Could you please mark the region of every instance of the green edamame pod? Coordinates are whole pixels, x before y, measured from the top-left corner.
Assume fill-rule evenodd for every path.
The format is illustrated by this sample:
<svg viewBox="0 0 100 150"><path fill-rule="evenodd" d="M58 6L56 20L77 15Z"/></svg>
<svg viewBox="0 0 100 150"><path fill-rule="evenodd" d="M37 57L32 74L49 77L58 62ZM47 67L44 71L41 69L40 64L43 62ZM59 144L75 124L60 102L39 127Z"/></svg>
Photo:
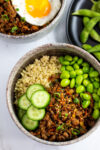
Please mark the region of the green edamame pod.
<svg viewBox="0 0 100 150"><path fill-rule="evenodd" d="M87 51L90 53L100 52L100 44L99 44L97 45L96 45Z"/></svg>
<svg viewBox="0 0 100 150"><path fill-rule="evenodd" d="M96 52L94 53L93 53L96 58L100 61L100 52Z"/></svg>
<svg viewBox="0 0 100 150"><path fill-rule="evenodd" d="M73 15L84 16L93 18L94 17L100 16L100 13L87 9L81 9L77 11L71 14Z"/></svg>
<svg viewBox="0 0 100 150"><path fill-rule="evenodd" d="M92 48L92 46L88 44L83 44L82 47L84 49L88 51L88 50Z"/></svg>
<svg viewBox="0 0 100 150"><path fill-rule="evenodd" d="M94 18L93 18L88 22L83 30L80 35L80 38L82 43L86 43L88 39L90 33L96 24L100 21L100 17L96 17Z"/></svg>
<svg viewBox="0 0 100 150"><path fill-rule="evenodd" d="M100 42L100 37L98 33L93 29L92 29L90 33L90 35L92 38L93 39L97 41L98 42ZM86 26L90 19L88 17L84 17L83 20L84 26ZM90 49L92 48L91 46ZM88 48L87 50L89 50Z"/></svg>

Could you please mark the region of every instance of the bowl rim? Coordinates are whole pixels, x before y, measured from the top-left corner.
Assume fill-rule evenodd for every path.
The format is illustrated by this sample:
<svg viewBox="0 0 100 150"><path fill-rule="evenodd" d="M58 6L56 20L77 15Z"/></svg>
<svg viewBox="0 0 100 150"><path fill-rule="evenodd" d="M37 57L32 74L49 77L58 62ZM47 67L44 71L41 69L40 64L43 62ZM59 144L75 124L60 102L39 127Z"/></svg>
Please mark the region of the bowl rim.
<svg viewBox="0 0 100 150"><path fill-rule="evenodd" d="M12 119L15 123L18 128L26 135L32 139L38 142L43 144L57 146L61 146L73 144L82 140L89 136L89 135L95 131L100 124L100 119L98 119L98 121L96 123L88 132L81 136L73 140L62 142L52 142L37 138L37 137L29 133L21 124L15 114L13 109L11 101L9 97L10 92L9 89L11 81L13 84L13 82L12 78L14 73L16 69L21 68L21 65L20 65L23 60L24 59L28 57L29 60L29 56L30 57L32 53L35 53L35 55L39 53L40 51L41 53L41 49L52 48L52 47L55 48L60 48L64 47L69 48L73 48L85 54L86 55L88 56L86 57L91 57L91 58L99 67L100 69L100 64L95 58L95 57L90 54L82 49L82 48L69 44L64 43L60 44L62 43L57 43L55 44L48 44L35 48L32 50L28 52L23 56L19 59L19 60L15 65L12 70L9 76L6 89L6 101L8 109L9 112Z"/></svg>
<svg viewBox="0 0 100 150"><path fill-rule="evenodd" d="M5 34L0 32L0 36L5 38L16 39L22 39L33 38L37 38L40 34L42 36L48 33L49 32L60 22L61 18L63 15L64 14L67 2L67 0L63 0L62 3L62 4L61 8L56 16L51 22L51 24L50 22L47 26L36 32L34 32L30 34L20 35L18 35L14 36L16 35L11 35Z"/></svg>

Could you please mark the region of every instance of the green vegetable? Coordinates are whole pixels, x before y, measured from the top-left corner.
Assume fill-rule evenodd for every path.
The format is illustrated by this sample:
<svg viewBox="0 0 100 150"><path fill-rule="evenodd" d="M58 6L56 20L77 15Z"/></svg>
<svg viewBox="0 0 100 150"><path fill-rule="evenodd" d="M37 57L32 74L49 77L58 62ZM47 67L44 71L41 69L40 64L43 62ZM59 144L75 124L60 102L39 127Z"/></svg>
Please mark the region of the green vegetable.
<svg viewBox="0 0 100 150"><path fill-rule="evenodd" d="M43 119L45 115L45 109L38 109L34 107L32 105L28 108L27 113L27 115L29 119L33 120L37 120L38 121Z"/></svg>
<svg viewBox="0 0 100 150"><path fill-rule="evenodd" d="M22 124L26 129L30 130L34 130L38 127L39 123L38 121L34 121L28 118L26 114L25 114L22 119Z"/></svg>
<svg viewBox="0 0 100 150"><path fill-rule="evenodd" d="M65 79L70 78L70 73L67 71L63 71L60 77L61 79Z"/></svg>
<svg viewBox="0 0 100 150"><path fill-rule="evenodd" d="M84 100L82 103L82 107L85 109L89 107L90 103L90 101L88 101Z"/></svg>
<svg viewBox="0 0 100 150"><path fill-rule="evenodd" d="M89 83L87 86L87 91L91 93L93 93L93 84Z"/></svg>
<svg viewBox="0 0 100 150"><path fill-rule="evenodd" d="M76 84L79 85L82 83L83 79L83 75L78 75L76 78Z"/></svg>
<svg viewBox="0 0 100 150"><path fill-rule="evenodd" d="M93 83L94 88L98 89L100 85L100 83L95 81Z"/></svg>
<svg viewBox="0 0 100 150"><path fill-rule="evenodd" d="M71 71L73 71L74 70L72 66L66 66L66 70Z"/></svg>
<svg viewBox="0 0 100 150"><path fill-rule="evenodd" d="M82 75L83 74L83 70L81 69L77 69L76 72L77 75Z"/></svg>
<svg viewBox="0 0 100 150"><path fill-rule="evenodd" d="M8 15L4 14L3 16L2 14L2 19L5 20L9 20L9 19Z"/></svg>
<svg viewBox="0 0 100 150"><path fill-rule="evenodd" d="M82 96L81 96L83 100L91 101L89 100L91 100L91 96L89 94L85 93L83 93Z"/></svg>
<svg viewBox="0 0 100 150"><path fill-rule="evenodd" d="M100 44L99 44L97 45L96 45L87 51L90 53L99 52L100 52Z"/></svg>
<svg viewBox="0 0 100 150"><path fill-rule="evenodd" d="M75 79L73 78L70 83L70 88L74 88L75 86Z"/></svg>
<svg viewBox="0 0 100 150"><path fill-rule="evenodd" d="M75 98L74 101L75 104L79 104L80 102L81 101L77 98Z"/></svg>
<svg viewBox="0 0 100 150"><path fill-rule="evenodd" d="M86 88L87 86L90 82L89 80L85 79L83 80L83 84Z"/></svg>
<svg viewBox="0 0 100 150"><path fill-rule="evenodd" d="M100 96L100 87L97 92L98 96Z"/></svg>
<svg viewBox="0 0 100 150"><path fill-rule="evenodd" d="M82 47L84 49L88 51L88 50L92 48L92 46L88 44L83 44Z"/></svg>
<svg viewBox="0 0 100 150"><path fill-rule="evenodd" d="M59 61L62 65L63 60L64 62L64 57L62 56L60 58L59 56Z"/></svg>
<svg viewBox="0 0 100 150"><path fill-rule="evenodd" d="M91 38L97 41L98 42L100 42L100 37L98 33L97 34L96 30L92 29L90 33ZM83 20L84 25L85 27L90 20L88 17L84 17ZM89 49L86 50L88 50L92 48L92 46L87 46L89 47L85 46L85 47ZM87 43L87 45L88 45L88 44Z"/></svg>
<svg viewBox="0 0 100 150"><path fill-rule="evenodd" d="M66 66L61 66L61 70L60 68L61 72L62 72L66 70Z"/></svg>
<svg viewBox="0 0 100 150"><path fill-rule="evenodd" d="M70 74L70 78L75 78L76 76L76 72L75 71L71 71Z"/></svg>
<svg viewBox="0 0 100 150"><path fill-rule="evenodd" d="M92 10L97 12L100 13L100 1L91 0L93 3L93 5L91 9Z"/></svg>
<svg viewBox="0 0 100 150"><path fill-rule="evenodd" d="M73 129L72 132L72 134L77 136L78 135L80 134L80 130L76 129Z"/></svg>
<svg viewBox="0 0 100 150"><path fill-rule="evenodd" d="M36 91L32 94L31 98L31 102L33 106L39 109L41 109L47 107L49 105L51 97L49 93L47 91L43 90L40 90Z"/></svg>
<svg viewBox="0 0 100 150"><path fill-rule="evenodd" d="M100 20L100 17L94 17L96 18L92 18L86 25L80 35L80 39L82 43L86 43L88 39L89 35L91 31L94 27Z"/></svg>
<svg viewBox="0 0 100 150"><path fill-rule="evenodd" d="M93 118L97 120L99 118L100 114L99 109L94 109L92 116Z"/></svg>
<svg viewBox="0 0 100 150"><path fill-rule="evenodd" d="M100 99L100 98L97 94L93 93L92 97L93 95L93 98L94 101L99 101Z"/></svg>
<svg viewBox="0 0 100 150"><path fill-rule="evenodd" d="M65 58L65 60L70 61L72 61L72 56L68 55L66 55Z"/></svg>
<svg viewBox="0 0 100 150"><path fill-rule="evenodd" d="M99 75L100 74L96 71L93 71L89 73L90 78L98 77Z"/></svg>
<svg viewBox="0 0 100 150"><path fill-rule="evenodd" d="M68 86L70 84L70 80L68 79L63 79L61 82L61 86L64 87Z"/></svg>
<svg viewBox="0 0 100 150"><path fill-rule="evenodd" d="M75 70L79 69L79 66L76 62L73 66Z"/></svg>
<svg viewBox="0 0 100 150"><path fill-rule="evenodd" d="M100 16L100 13L87 9L81 9L77 11L71 14L74 15L83 16L90 17L91 18Z"/></svg>
<svg viewBox="0 0 100 150"><path fill-rule="evenodd" d="M89 73L89 66L84 66L83 69L83 73Z"/></svg>
<svg viewBox="0 0 100 150"><path fill-rule="evenodd" d="M83 63L83 59L81 57L77 62L78 65L81 65Z"/></svg>
<svg viewBox="0 0 100 150"><path fill-rule="evenodd" d="M79 94L84 92L85 91L85 87L83 85L79 85L76 89L76 93L80 93Z"/></svg>
<svg viewBox="0 0 100 150"><path fill-rule="evenodd" d="M19 27L16 26L12 27L11 32L12 33L16 32L18 29L18 28Z"/></svg>
<svg viewBox="0 0 100 150"><path fill-rule="evenodd" d="M58 130L65 129L63 128L64 124L60 125L55 129Z"/></svg>
<svg viewBox="0 0 100 150"><path fill-rule="evenodd" d="M66 112L65 117L68 117L68 113L67 114Z"/></svg>

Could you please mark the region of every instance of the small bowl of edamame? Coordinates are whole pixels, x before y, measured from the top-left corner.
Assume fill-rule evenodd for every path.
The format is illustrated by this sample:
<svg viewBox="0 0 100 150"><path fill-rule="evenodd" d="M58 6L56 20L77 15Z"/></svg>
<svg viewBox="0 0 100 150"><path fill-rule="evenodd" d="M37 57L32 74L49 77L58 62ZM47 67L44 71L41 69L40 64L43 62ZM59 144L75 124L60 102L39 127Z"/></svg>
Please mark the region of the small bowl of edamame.
<svg viewBox="0 0 100 150"><path fill-rule="evenodd" d="M68 44L48 44L35 49L29 52L24 56L20 59L13 69L10 75L7 86L7 105L11 116L16 125L18 126L21 131L32 139L44 144L55 145L57 146L73 144L73 143L78 142L89 136L100 124L99 115L100 117L100 64L92 55L80 48L76 46ZM16 83L19 84L22 80L21 73L23 77L25 73L28 75L28 80L31 77L28 72L29 68L27 67L31 67L31 73L32 71L32 65L40 63L40 60L43 64L43 68L50 68L50 65L54 65L55 59L58 65L57 70L59 74L55 74L57 78L55 84L50 84L50 88L52 88L51 94L50 89L46 88L45 84L41 82L41 85L34 83L31 84L32 86L29 85L27 91L20 97L16 103L15 93L16 89L18 93L19 89L14 87L16 87ZM34 95L37 94L41 94L38 92L43 92L48 95L47 92L50 94L49 100L38 103ZM57 92L56 93L56 98L52 93L55 88L56 84L61 90L62 94ZM46 59L49 57L48 61L52 62L51 64L48 64L49 67L45 66L45 61L41 60L44 55ZM51 106L51 102L50 97L56 100L54 104L58 101L55 108L54 105ZM41 107L43 110L43 117L39 121L39 115L38 111L41 111ZM58 136L51 136L51 132L50 123L48 126L48 121L55 127L52 130L53 134ZM55 117L53 118L48 110L54 111L55 110L56 120L55 122ZM25 84L21 82L21 87L22 93L24 88L23 85L27 86L28 82ZM42 88L40 91L38 90L32 93L32 88ZM17 110L24 113L20 115L20 119L17 113ZM56 111L56 109L59 104L60 108L60 113L57 117L59 106ZM27 92L33 94L28 96L32 98L29 98L28 100ZM64 98L60 95L65 95L63 103L60 101ZM41 127L42 127L45 133L45 137L42 132ZM70 106L74 106L73 109L74 110L70 109ZM46 95L41 95L44 99ZM84 119L80 121L80 116ZM31 120L35 118L34 117L34 113L36 120ZM51 79L55 78L51 75ZM88 122L88 126L84 125ZM50 59L52 57L53 63ZM87 119L85 121L84 115ZM70 127L68 123L68 122L70 121ZM69 130L71 135L69 137ZM36 108L33 110L33 106ZM35 71L37 72L39 68ZM62 110L64 106L64 111ZM70 115L74 112L72 116ZM42 63L40 66L42 67ZM45 125L45 121L47 122ZM60 123L62 120L62 124ZM43 72L40 73L43 74ZM51 69L52 71L52 66ZM25 70L26 67L26 72ZM46 81L46 76L45 79ZM64 115L65 112L65 117ZM49 116L49 121L48 119Z"/></svg>

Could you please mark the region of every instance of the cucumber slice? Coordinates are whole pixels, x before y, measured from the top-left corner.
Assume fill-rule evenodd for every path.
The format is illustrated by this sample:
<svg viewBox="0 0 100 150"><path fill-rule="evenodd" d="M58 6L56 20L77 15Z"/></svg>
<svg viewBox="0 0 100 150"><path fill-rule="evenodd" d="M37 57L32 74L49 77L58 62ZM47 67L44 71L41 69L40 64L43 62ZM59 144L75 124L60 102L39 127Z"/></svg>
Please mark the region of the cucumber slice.
<svg viewBox="0 0 100 150"><path fill-rule="evenodd" d="M26 112L25 110L19 109L18 110L18 118L21 120L23 116Z"/></svg>
<svg viewBox="0 0 100 150"><path fill-rule="evenodd" d="M34 121L29 119L26 114L25 114L22 119L22 124L26 129L30 130L34 130L38 127L39 123L38 121Z"/></svg>
<svg viewBox="0 0 100 150"><path fill-rule="evenodd" d="M42 85L38 84L33 84L35 85L32 85L27 89L26 94L28 99L30 100L33 93L38 90L44 90L44 87Z"/></svg>
<svg viewBox="0 0 100 150"><path fill-rule="evenodd" d="M25 93L18 101L18 107L24 110L27 110L28 108L31 104L29 100L27 98Z"/></svg>
<svg viewBox="0 0 100 150"><path fill-rule="evenodd" d="M32 106L30 106L27 111L27 115L29 119L34 120L42 120L44 118L45 114L45 109L38 109Z"/></svg>
<svg viewBox="0 0 100 150"><path fill-rule="evenodd" d="M35 107L40 109L41 108L45 108L48 104L49 106L50 100L50 95L47 91L39 90L33 93L31 98L31 102L33 105Z"/></svg>

